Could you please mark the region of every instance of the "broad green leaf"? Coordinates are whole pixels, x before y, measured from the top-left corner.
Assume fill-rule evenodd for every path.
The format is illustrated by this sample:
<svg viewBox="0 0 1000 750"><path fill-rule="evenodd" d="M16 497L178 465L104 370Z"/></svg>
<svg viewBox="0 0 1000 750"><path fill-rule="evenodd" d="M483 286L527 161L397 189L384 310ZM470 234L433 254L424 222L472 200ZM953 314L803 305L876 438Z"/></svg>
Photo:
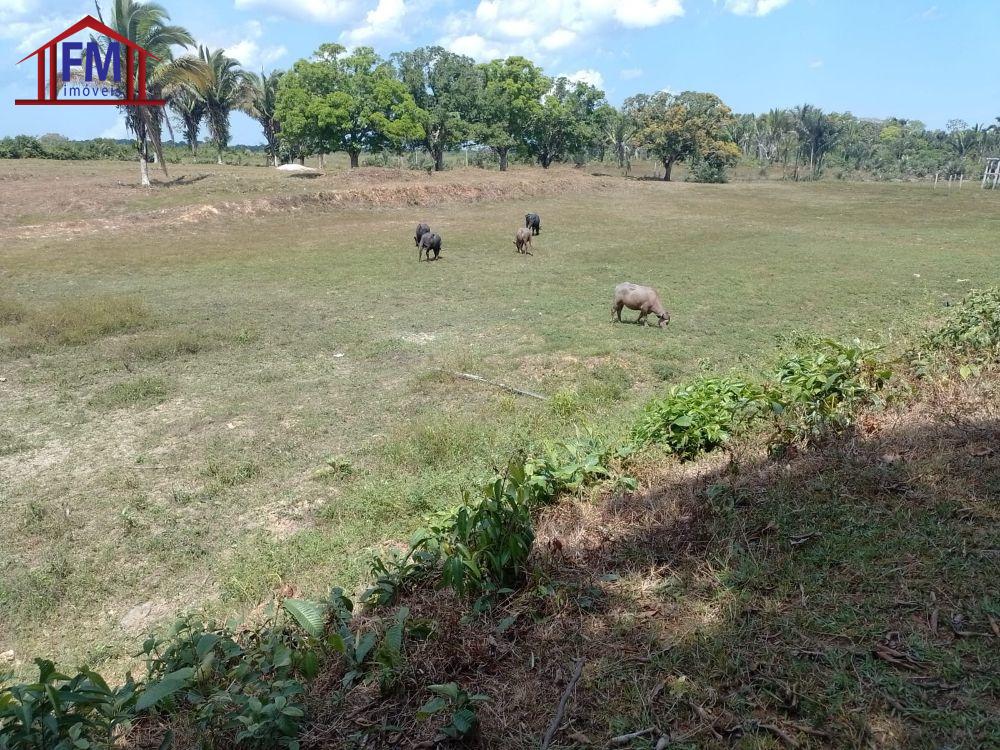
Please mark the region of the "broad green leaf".
<svg viewBox="0 0 1000 750"><path fill-rule="evenodd" d="M318 637L322 635L325 623L326 607L320 603L308 600L298 599L285 599L283 605L285 609L307 633L314 637Z"/></svg>

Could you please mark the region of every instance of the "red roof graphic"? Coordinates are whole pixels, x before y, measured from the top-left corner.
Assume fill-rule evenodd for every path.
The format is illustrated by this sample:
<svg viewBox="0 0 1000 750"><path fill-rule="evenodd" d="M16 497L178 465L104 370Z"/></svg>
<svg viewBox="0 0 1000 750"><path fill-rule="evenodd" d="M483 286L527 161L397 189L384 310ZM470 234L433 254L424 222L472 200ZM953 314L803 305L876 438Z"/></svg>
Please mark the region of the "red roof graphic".
<svg viewBox="0 0 1000 750"><path fill-rule="evenodd" d="M87 15L78 22L31 53L22 58L17 64L21 63L49 47L83 30L88 28L132 48L140 50L147 55L155 60L160 60L133 41L121 35L91 15Z"/></svg>

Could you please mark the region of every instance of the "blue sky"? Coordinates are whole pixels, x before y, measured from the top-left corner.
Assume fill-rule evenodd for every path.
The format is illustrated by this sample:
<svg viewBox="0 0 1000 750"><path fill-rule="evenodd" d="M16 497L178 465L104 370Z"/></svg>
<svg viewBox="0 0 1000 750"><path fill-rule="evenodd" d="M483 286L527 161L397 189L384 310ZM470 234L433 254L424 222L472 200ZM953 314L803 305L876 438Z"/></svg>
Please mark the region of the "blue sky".
<svg viewBox="0 0 1000 750"><path fill-rule="evenodd" d="M539 62L550 75L564 74L584 78L602 87L614 104L637 92L695 89L716 92L737 112L756 112L808 102L826 109L873 117L894 115L922 120L930 126L943 127L951 118L987 123L1000 115L1000 73L996 35L1000 27L1000 0L578 0L218 0L162 0L175 22L187 27L200 42L223 48L254 70L286 67L327 41L370 45L383 53L435 43L480 59L521 53ZM14 107L13 99L33 95L35 73L32 63L14 64L49 38L94 9L91 0L0 0L0 134L60 132L73 138L125 135L119 116L111 107ZM233 142L260 143L256 125L241 115L234 117Z"/></svg>

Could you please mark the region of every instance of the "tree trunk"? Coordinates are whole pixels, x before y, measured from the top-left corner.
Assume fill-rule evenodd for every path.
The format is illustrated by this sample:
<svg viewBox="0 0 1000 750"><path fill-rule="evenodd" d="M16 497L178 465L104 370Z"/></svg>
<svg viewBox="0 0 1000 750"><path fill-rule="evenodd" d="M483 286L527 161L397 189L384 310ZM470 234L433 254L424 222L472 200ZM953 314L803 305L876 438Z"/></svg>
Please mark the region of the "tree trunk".
<svg viewBox="0 0 1000 750"><path fill-rule="evenodd" d="M303 166L305 166L305 156L300 154L299 159L299 164Z"/></svg>
<svg viewBox="0 0 1000 750"><path fill-rule="evenodd" d="M319 155L319 163L320 169L325 169L325 154L321 152Z"/></svg>
<svg viewBox="0 0 1000 750"><path fill-rule="evenodd" d="M663 181L670 181L671 179L672 166L675 160L672 159L664 160L665 173L664 174Z"/></svg>
<svg viewBox="0 0 1000 750"><path fill-rule="evenodd" d="M434 158L435 162L434 169L436 171L443 171L445 166L444 157L444 150L443 146L440 146L434 150Z"/></svg>
<svg viewBox="0 0 1000 750"><path fill-rule="evenodd" d="M139 159L141 186L147 188L151 187L147 162L145 158L145 155L140 152Z"/></svg>
<svg viewBox="0 0 1000 750"><path fill-rule="evenodd" d="M353 151L349 152L350 162L350 167L353 169L359 167L359 152Z"/></svg>
<svg viewBox="0 0 1000 750"><path fill-rule="evenodd" d="M499 170L503 172L507 171L508 167L508 148L500 148L497 149L499 160Z"/></svg>
<svg viewBox="0 0 1000 750"><path fill-rule="evenodd" d="M138 126L137 139L136 143L139 161L141 186L146 188L151 187L147 158L147 151L148 147L146 139L146 131L141 119Z"/></svg>

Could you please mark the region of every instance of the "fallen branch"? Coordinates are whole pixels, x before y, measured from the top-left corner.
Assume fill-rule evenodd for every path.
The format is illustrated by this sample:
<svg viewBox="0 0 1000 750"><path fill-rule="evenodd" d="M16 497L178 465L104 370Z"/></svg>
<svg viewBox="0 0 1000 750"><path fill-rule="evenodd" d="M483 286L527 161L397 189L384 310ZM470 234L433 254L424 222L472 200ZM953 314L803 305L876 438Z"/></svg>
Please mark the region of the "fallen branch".
<svg viewBox="0 0 1000 750"><path fill-rule="evenodd" d="M541 744L541 750L547 750L562 721L567 702L581 675L584 664L583 659L577 659L575 668L571 678L559 701L556 712L545 734Z"/></svg>
<svg viewBox="0 0 1000 750"><path fill-rule="evenodd" d="M798 748L798 742L786 732L777 726L758 722L756 725L757 729L768 731L777 737L787 746L794 748Z"/></svg>
<svg viewBox="0 0 1000 750"><path fill-rule="evenodd" d="M651 734L656 730L653 726L645 729L635 732L618 736L611 739L609 743L610 746L617 746L626 744L640 737Z"/></svg>
<svg viewBox="0 0 1000 750"><path fill-rule="evenodd" d="M707 724L708 728L717 739L722 739L722 735L715 729L715 721L704 708L689 699L687 702L689 706L698 716L703 722Z"/></svg>
<svg viewBox="0 0 1000 750"><path fill-rule="evenodd" d="M550 397L533 392L521 389L498 382L487 379L473 374L457 372L450 373L455 377L476 382L484 383L515 394L535 398L541 400L548 400Z"/></svg>

